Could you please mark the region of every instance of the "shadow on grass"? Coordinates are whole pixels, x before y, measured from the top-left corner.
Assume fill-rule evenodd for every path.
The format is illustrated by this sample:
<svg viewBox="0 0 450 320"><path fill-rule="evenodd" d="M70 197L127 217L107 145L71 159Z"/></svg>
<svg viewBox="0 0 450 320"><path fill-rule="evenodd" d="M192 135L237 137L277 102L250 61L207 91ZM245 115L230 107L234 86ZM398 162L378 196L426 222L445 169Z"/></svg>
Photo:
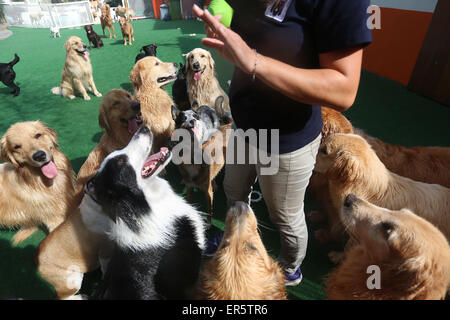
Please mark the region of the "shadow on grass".
<svg viewBox="0 0 450 320"><path fill-rule="evenodd" d="M0 251L1 255L0 262L0 299L11 298L36 299L50 299L54 297L54 293L52 289L37 273L34 259L36 252L36 247L29 245L25 247L13 247L9 241L5 239L0 239Z"/></svg>

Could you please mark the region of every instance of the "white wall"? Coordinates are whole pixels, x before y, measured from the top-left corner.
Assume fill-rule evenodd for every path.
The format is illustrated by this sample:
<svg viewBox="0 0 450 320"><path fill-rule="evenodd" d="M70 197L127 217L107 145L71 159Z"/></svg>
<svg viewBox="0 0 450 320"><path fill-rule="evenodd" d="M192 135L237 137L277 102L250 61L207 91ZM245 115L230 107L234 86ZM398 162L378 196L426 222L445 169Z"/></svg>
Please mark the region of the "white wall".
<svg viewBox="0 0 450 320"><path fill-rule="evenodd" d="M437 4L438 0L371 0L371 4L381 7L408 10L418 11L429 12L433 13ZM449 1L447 0L441 0L444 1ZM354 0L357 1L359 0Z"/></svg>

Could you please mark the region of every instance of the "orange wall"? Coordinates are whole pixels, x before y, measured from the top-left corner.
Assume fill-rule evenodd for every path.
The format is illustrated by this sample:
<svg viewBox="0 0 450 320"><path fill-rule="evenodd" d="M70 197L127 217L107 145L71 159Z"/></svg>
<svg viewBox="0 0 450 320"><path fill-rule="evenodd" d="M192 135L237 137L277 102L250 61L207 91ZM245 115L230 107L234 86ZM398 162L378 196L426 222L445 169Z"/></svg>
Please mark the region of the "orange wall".
<svg viewBox="0 0 450 320"><path fill-rule="evenodd" d="M432 18L432 13L426 12L405 10L386 8L381 8L381 30L372 30L373 38L373 43L365 49L363 63L363 68L382 76L399 82L405 85L408 84L430 23Z"/></svg>

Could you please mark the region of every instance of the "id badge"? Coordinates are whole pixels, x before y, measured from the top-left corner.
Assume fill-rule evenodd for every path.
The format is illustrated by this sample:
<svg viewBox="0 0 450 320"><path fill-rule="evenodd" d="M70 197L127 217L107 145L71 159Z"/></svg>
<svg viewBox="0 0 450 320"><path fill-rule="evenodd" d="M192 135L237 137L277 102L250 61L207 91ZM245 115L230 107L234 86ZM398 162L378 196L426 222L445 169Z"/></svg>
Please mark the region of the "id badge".
<svg viewBox="0 0 450 320"><path fill-rule="evenodd" d="M276 2L278 1L274 1L266 8L265 15L265 16L271 19L275 20L279 22L283 22L285 18L288 9L290 5L292 0L281 0L277 7Z"/></svg>

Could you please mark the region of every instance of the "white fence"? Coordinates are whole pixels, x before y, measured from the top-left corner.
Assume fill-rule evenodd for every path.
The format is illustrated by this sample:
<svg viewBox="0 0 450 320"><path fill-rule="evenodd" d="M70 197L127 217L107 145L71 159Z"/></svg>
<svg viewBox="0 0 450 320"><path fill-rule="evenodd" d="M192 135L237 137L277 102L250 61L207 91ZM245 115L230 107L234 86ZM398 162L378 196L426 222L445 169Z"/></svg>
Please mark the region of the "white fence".
<svg viewBox="0 0 450 320"><path fill-rule="evenodd" d="M75 2L56 4L34 4L18 2L5 4L0 4L3 8L3 13L7 23L12 26L26 27L31 28L48 28L54 26L62 28L76 27L94 23L94 21L88 0L81 2Z"/></svg>

